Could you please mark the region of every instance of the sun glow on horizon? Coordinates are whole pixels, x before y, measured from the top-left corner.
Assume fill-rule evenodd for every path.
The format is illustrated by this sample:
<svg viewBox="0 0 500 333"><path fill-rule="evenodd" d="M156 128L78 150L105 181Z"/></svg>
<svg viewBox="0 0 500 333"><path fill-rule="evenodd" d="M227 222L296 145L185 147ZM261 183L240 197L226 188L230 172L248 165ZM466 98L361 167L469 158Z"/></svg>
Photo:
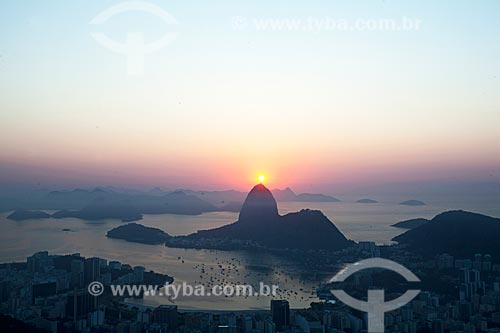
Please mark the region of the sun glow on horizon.
<svg viewBox="0 0 500 333"><path fill-rule="evenodd" d="M259 182L262 183L264 182L265 178L265 176L263 175L259 175L258 178Z"/></svg>

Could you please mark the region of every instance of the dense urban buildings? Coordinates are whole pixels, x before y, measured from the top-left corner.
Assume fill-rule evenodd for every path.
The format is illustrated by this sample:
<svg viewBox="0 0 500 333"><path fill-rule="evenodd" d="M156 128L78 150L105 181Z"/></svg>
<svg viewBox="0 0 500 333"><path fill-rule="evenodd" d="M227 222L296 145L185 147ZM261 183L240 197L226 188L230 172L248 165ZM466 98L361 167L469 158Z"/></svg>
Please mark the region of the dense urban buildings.
<svg viewBox="0 0 500 333"><path fill-rule="evenodd" d="M324 285L316 290L322 302L313 302L308 309L291 309L287 299L272 299L268 310L227 311L186 311L174 305L162 305L155 308L134 306L124 301L124 297L116 297L107 292L98 297L90 295L86 287L91 280L100 281L105 287L114 284L138 284L142 283L163 285L166 281L173 281L170 277L147 271L141 266L132 267L124 263L97 258L84 258L77 254L62 256L51 255L47 252L38 252L29 257L25 263L0 264L0 310L5 316L0 322L16 326L29 325L34 332L38 330L52 332L166 333L181 332L212 333L273 333L277 332L308 333L366 332L367 314L352 309L338 301L328 292L330 285ZM432 258L422 258L411 253L401 246L379 247L369 242L361 242L356 246L335 254L335 259L346 262L380 255L399 262L414 271L422 280L422 291L412 302L394 311L385 314L386 331L411 333L424 332L442 333L447 332L477 333L482 332L500 332L500 267L489 254L477 254L472 258L458 258L445 254ZM343 288L360 299L370 289L384 288L388 298L394 298L408 287L394 282L380 271L365 270L360 272L351 280L346 281Z"/></svg>

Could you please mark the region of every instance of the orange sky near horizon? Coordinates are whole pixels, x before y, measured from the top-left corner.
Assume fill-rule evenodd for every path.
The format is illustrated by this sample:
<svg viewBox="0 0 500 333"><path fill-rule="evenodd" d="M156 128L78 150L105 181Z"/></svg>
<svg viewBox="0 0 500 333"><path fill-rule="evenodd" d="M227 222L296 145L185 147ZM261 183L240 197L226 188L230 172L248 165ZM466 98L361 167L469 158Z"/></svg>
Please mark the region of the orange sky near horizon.
<svg viewBox="0 0 500 333"><path fill-rule="evenodd" d="M164 9L179 19L179 35L174 43L144 58L144 74L135 76L126 72L126 56L111 52L97 43L90 34L97 28L120 41L137 28L150 42L165 30L165 26L145 15L119 15L100 27L88 25L90 20L107 7L101 2L62 1L25 3L13 1L1 5L0 15L5 34L0 34L0 184L40 184L46 187L112 185L182 187L198 189L249 189L263 173L270 187L314 188L326 184L379 184L399 182L429 182L452 179L464 182L500 182L500 45L498 41L498 2L463 3L450 13L451 2L362 2L313 0L305 4L288 4L251 1L244 7L250 17L320 17L343 14L352 21L362 17L399 19L407 14L422 21L421 29L414 31L280 31L236 30L231 27L231 17L242 14L240 4L223 0L219 7L200 1L196 10L182 2L163 4Z"/></svg>
<svg viewBox="0 0 500 333"><path fill-rule="evenodd" d="M486 149L464 156L461 151L454 152L448 148L439 149L439 145L434 145L432 149L421 151L413 149L397 151L385 147L373 148L369 155L360 146L350 151L341 146L330 157L312 149L300 149L298 154L287 150L272 152L258 151L247 155L244 150L238 154L229 152L204 150L192 155L187 152L156 154L142 151L138 154L131 148L129 154L120 155L112 152L107 153L103 147L85 151L76 149L74 154L59 155L52 150L53 156L45 153L29 152L22 156L16 151L18 159L8 160L2 164L10 166L8 174L15 178L27 177L32 182L37 179L43 184L81 184L106 185L118 184L136 186L142 185L175 187L188 187L198 189L226 189L230 188L245 190L258 183L258 176L262 174L266 176L265 185L274 188L283 188L289 186L301 187L332 183L379 184L394 182L439 180L455 178L466 181L475 180L480 181L497 179L499 162L493 148L489 159L484 156Z"/></svg>

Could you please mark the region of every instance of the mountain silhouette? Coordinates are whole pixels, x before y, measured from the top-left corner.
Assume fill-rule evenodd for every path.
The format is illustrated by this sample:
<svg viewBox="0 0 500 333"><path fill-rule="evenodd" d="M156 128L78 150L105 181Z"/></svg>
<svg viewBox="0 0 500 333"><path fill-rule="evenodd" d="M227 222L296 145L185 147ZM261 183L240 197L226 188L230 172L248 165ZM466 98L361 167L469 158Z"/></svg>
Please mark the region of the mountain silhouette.
<svg viewBox="0 0 500 333"><path fill-rule="evenodd" d="M295 201L297 196L295 192L289 187L288 187L283 190L277 189L272 190L272 193L274 197L275 197L277 201Z"/></svg>
<svg viewBox="0 0 500 333"><path fill-rule="evenodd" d="M470 256L476 253L491 254L498 262L500 255L500 219L480 214L459 210L445 212L436 216L429 222L408 231L392 239L402 244L406 244L413 250L424 254L433 255L442 253L446 253L457 256Z"/></svg>
<svg viewBox="0 0 500 333"><path fill-rule="evenodd" d="M201 239L232 239L253 241L271 248L331 249L340 249L352 244L321 211L304 209L299 212L291 213L281 216L278 212L277 204L272 193L263 184L258 184L249 192L240 212L238 221L215 229L200 231L186 237L192 240Z"/></svg>
<svg viewBox="0 0 500 333"><path fill-rule="evenodd" d="M243 223L261 223L265 221L273 220L279 217L277 204L271 192L262 184L258 184L250 191L245 201L244 202L239 215L239 220Z"/></svg>
<svg viewBox="0 0 500 333"><path fill-rule="evenodd" d="M295 201L302 202L340 202L341 200L331 196L322 194L304 193L298 194Z"/></svg>
<svg viewBox="0 0 500 333"><path fill-rule="evenodd" d="M411 219L399 222L396 223L391 225L391 226L399 228L408 229L413 229L421 226L429 222L430 220L423 218L414 218L416 219Z"/></svg>

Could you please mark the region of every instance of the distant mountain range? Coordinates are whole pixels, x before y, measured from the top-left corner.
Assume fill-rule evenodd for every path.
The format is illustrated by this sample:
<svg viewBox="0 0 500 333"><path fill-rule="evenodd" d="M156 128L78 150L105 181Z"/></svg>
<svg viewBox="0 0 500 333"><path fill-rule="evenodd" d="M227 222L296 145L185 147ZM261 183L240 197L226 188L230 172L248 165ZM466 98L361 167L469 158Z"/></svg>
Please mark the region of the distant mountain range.
<svg viewBox="0 0 500 333"><path fill-rule="evenodd" d="M157 214L166 213L195 215L210 211L218 211L218 207L193 195L191 195L179 190L152 194L144 192L119 192L112 189L105 189L97 188L93 190L78 189L63 191L40 191L17 199L7 201L9 206L3 206L1 210L55 210L80 211L79 215L94 215L94 210L102 211L107 204L112 210L114 206L132 205L142 214Z"/></svg>
<svg viewBox="0 0 500 333"><path fill-rule="evenodd" d="M51 215L41 212L19 209L9 216L10 220L21 217L22 219L57 218L66 218L71 217L90 220L119 219L123 221L133 221L142 219L142 214L162 214L197 215L207 212L220 211L221 209L193 195L188 195L180 190L161 195L125 194L99 190L90 191L82 190L75 190L63 192L54 191L30 204L37 209L60 209Z"/></svg>
<svg viewBox="0 0 500 333"><path fill-rule="evenodd" d="M119 219L125 221L133 221L141 219L143 214L164 214L197 215L207 212L221 211L240 212L246 193L233 190L223 191L202 191L182 190L166 191L158 187L146 192L135 190L124 190L111 187L90 189L79 189L60 191L37 191L19 198L2 198L0 205L0 211L16 210L8 217L12 219L21 220L47 218L62 218L73 217L88 220ZM333 197L321 194L314 194L304 193L297 195L289 188L282 191L276 190L281 199L288 201L313 202L335 202L340 200ZM41 210L57 210L54 214L45 213Z"/></svg>
<svg viewBox="0 0 500 333"><path fill-rule="evenodd" d="M138 208L133 204L127 201L120 201L102 202L96 201L86 206L80 210L61 210L52 214L52 218L60 219L61 218L76 218L93 221L107 219L119 219L125 222L138 220L142 219L142 215Z"/></svg>
<svg viewBox="0 0 500 333"><path fill-rule="evenodd" d="M73 217L88 220L119 219L125 221L133 221L141 219L144 214L166 214L197 215L207 212L223 211L232 212L239 212L248 193L233 190L221 191L206 191L180 190L168 191L157 187L147 191L143 191L110 187L99 187L91 190L79 189L59 191L37 191L10 197L3 195L0 199L0 211L20 211L11 217L22 220L31 219L48 218L39 212L46 210L56 210L48 217L57 218ZM340 202L340 200L332 196L316 193L303 193L297 194L288 187L282 190L276 189L270 192L278 202L307 202L330 203ZM404 205L424 205L422 201L411 200L400 203ZM356 203L378 203L372 199L360 199Z"/></svg>
<svg viewBox="0 0 500 333"><path fill-rule="evenodd" d="M429 221L394 238L393 240L401 244L405 244L415 252L429 255L433 255L443 253L464 257L473 255L477 253L490 254L497 258L500 258L500 219L480 214L457 210L439 214Z"/></svg>

